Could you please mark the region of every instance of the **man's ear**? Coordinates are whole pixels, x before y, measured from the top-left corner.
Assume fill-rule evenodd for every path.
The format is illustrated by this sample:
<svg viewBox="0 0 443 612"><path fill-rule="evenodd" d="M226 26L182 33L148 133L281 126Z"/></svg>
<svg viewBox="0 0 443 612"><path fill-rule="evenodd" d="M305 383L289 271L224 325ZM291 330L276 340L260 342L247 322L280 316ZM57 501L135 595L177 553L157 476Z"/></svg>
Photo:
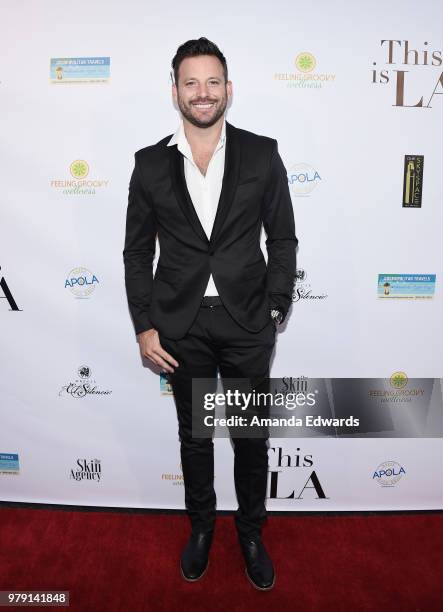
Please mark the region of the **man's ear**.
<svg viewBox="0 0 443 612"><path fill-rule="evenodd" d="M226 87L228 96L230 97L232 96L233 88L232 81L228 80L226 83Z"/></svg>

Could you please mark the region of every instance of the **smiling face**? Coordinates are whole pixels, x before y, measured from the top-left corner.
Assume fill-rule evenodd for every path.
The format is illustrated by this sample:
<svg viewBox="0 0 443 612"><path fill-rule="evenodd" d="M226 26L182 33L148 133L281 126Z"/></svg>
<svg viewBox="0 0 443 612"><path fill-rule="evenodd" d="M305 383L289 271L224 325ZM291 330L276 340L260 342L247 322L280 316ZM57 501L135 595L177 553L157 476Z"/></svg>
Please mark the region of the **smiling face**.
<svg viewBox="0 0 443 612"><path fill-rule="evenodd" d="M232 81L225 82L222 64L217 57L209 55L201 55L194 57L187 57L180 63L178 83L172 86L173 95L184 118L197 127L206 128L213 125L224 115L228 101L232 93Z"/></svg>

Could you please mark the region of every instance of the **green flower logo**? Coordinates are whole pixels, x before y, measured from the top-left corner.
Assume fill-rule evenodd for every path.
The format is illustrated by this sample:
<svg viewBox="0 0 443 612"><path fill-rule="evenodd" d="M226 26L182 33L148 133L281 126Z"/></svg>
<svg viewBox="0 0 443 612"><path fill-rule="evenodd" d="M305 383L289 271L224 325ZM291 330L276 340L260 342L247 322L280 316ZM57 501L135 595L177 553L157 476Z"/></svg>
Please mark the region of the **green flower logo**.
<svg viewBox="0 0 443 612"><path fill-rule="evenodd" d="M75 160L70 166L70 172L73 177L79 179L84 178L88 175L89 171L89 166L87 162L83 160Z"/></svg>
<svg viewBox="0 0 443 612"><path fill-rule="evenodd" d="M408 381L408 376L403 372L394 372L390 378L390 382L392 387L399 389L405 387Z"/></svg>
<svg viewBox="0 0 443 612"><path fill-rule="evenodd" d="M296 67L302 72L310 72L315 69L316 63L316 59L311 53L307 52L302 52L296 57L295 62Z"/></svg>

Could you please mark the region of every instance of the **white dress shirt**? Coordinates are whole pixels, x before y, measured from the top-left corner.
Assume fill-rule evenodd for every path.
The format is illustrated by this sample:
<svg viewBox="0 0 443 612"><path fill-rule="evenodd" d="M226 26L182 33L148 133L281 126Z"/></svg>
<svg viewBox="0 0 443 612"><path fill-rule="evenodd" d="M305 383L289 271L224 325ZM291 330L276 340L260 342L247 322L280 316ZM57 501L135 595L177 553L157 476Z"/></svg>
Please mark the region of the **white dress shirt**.
<svg viewBox="0 0 443 612"><path fill-rule="evenodd" d="M187 187L196 212L209 240L210 237L220 196L224 171L225 156L226 122L224 117L220 138L210 160L205 177L194 161L191 148L186 137L182 119L179 127L166 146L177 145L178 149L184 156L184 171ZM204 295L219 295L211 273Z"/></svg>

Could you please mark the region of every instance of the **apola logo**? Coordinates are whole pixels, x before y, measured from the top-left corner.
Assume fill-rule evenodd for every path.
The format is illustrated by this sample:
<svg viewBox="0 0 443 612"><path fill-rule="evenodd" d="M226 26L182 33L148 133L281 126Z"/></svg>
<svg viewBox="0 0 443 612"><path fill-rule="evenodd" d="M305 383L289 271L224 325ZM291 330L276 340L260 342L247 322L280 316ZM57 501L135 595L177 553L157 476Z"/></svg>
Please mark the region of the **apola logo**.
<svg viewBox="0 0 443 612"><path fill-rule="evenodd" d="M395 486L402 476L406 473L404 468L398 463L394 461L385 461L379 465L373 475L373 479L377 480L380 485L386 487L391 487Z"/></svg>
<svg viewBox="0 0 443 612"><path fill-rule="evenodd" d="M71 270L65 281L65 289L69 288L74 295L79 298L87 298L94 290L99 281L95 275L87 269L83 267L78 267Z"/></svg>
<svg viewBox="0 0 443 612"><path fill-rule="evenodd" d="M431 101L435 94L443 94L443 73L440 69L437 80L431 80L429 90L430 96L426 104L424 104L424 97L419 93L414 92L415 102L410 93L414 82L413 75L417 75L418 69L422 72L424 67L428 75L431 71L436 75L432 67L440 67L442 63L442 50L423 49L419 50L410 48L408 40L391 40L381 40L381 45L386 53L385 62L387 66L396 66L412 68L412 70L396 69L391 70L396 74L393 76L395 88L395 102L392 106L404 107L431 108ZM390 83L391 76L389 69L378 70L374 68L372 72L372 83L385 85ZM409 98L405 93L407 83ZM428 42L424 41L423 45L428 47ZM430 92L435 81L434 89ZM374 60L373 65L378 65ZM406 78L407 73L411 74Z"/></svg>
<svg viewBox="0 0 443 612"><path fill-rule="evenodd" d="M310 194L322 179L317 171L311 166L305 163L299 163L293 165L288 172L288 181L291 193L297 197L309 196Z"/></svg>
<svg viewBox="0 0 443 612"><path fill-rule="evenodd" d="M308 88L321 88L325 82L335 81L335 74L320 73L314 72L314 70L317 64L317 60L313 54L305 50L297 55L294 62L296 68L298 72L294 73L293 72L275 73L274 76L274 80L287 81L287 87Z"/></svg>
<svg viewBox="0 0 443 612"><path fill-rule="evenodd" d="M85 160L77 159L70 164L69 171L72 178L70 179L58 180L51 180L50 186L56 189L62 189L62 193L65 195L96 195L96 190L108 186L108 180L104 180L89 178L88 177L90 170L89 164Z"/></svg>

